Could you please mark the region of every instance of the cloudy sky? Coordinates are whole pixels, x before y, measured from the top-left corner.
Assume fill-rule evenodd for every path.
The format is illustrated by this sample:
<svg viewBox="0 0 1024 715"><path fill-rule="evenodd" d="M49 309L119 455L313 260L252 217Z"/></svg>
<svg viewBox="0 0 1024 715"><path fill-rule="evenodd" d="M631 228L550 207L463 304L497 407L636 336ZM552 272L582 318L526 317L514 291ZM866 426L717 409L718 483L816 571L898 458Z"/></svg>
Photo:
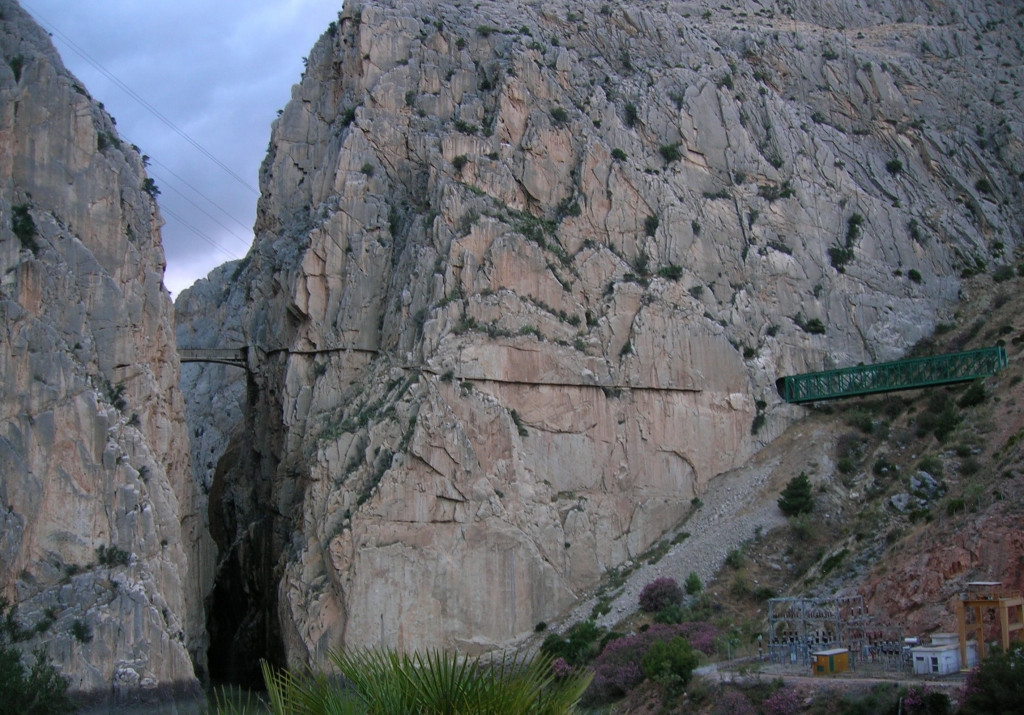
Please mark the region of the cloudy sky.
<svg viewBox="0 0 1024 715"><path fill-rule="evenodd" d="M301 77L303 58L343 5L340 0L37 0L21 0L21 4L50 34L65 64L116 120L120 135L152 158L149 171L161 192L158 199L164 219L163 240L167 261L165 284L174 295L224 261L244 256L251 242L257 195L258 168L267 148L271 122L290 97L291 86Z"/></svg>

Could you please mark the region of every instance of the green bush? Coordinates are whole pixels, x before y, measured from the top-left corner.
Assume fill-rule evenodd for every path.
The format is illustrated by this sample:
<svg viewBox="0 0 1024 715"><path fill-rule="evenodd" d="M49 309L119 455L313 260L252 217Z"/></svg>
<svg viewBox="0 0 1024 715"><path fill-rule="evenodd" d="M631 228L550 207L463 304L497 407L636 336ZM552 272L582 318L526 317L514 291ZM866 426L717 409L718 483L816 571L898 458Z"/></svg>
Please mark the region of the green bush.
<svg viewBox="0 0 1024 715"><path fill-rule="evenodd" d="M666 162L673 162L679 160L682 155L679 149L679 145L678 143L659 146L659 152Z"/></svg>
<svg viewBox="0 0 1024 715"><path fill-rule="evenodd" d="M652 237L654 236L660 224L660 218L656 215L649 215L644 222L645 235Z"/></svg>
<svg viewBox="0 0 1024 715"><path fill-rule="evenodd" d="M766 422L766 416L762 413L757 413L752 421L751 428L751 435L757 435L764 426Z"/></svg>
<svg viewBox="0 0 1024 715"><path fill-rule="evenodd" d="M654 621L659 624L672 625L682 623L686 613L681 605L677 604L673 604L665 607L656 613L654 617Z"/></svg>
<svg viewBox="0 0 1024 715"><path fill-rule="evenodd" d="M636 125L638 118L638 111L636 105L629 101L624 108L624 116L626 127L632 128Z"/></svg>
<svg viewBox="0 0 1024 715"><path fill-rule="evenodd" d="M687 577L684 584L684 589L688 595L696 595L702 590L703 586L699 577L695 572L691 571Z"/></svg>
<svg viewBox="0 0 1024 715"><path fill-rule="evenodd" d="M811 334L825 334L826 329L821 320L817 318L814 318L807 321L803 327L804 331Z"/></svg>
<svg viewBox="0 0 1024 715"><path fill-rule="evenodd" d="M940 442L945 442L962 420L954 402L943 392L935 392L929 399L928 406L916 416L916 433L918 437L923 437L931 431Z"/></svg>
<svg viewBox="0 0 1024 715"><path fill-rule="evenodd" d="M16 55L7 61L14 75L16 83L20 82L23 66L24 68L25 58L21 55Z"/></svg>
<svg viewBox="0 0 1024 715"><path fill-rule="evenodd" d="M946 511L947 515L952 516L958 513L966 513L967 507L965 500L962 498L953 498L948 501L946 505Z"/></svg>
<svg viewBox="0 0 1024 715"><path fill-rule="evenodd" d="M957 403L961 408L967 408L979 405L984 402L988 395L985 389L983 380L974 380L968 388L960 398Z"/></svg>
<svg viewBox="0 0 1024 715"><path fill-rule="evenodd" d="M862 432L870 436L874 430L874 420L872 416L866 409L860 408L856 408L847 412L845 416L845 420L849 425L857 428Z"/></svg>
<svg viewBox="0 0 1024 715"><path fill-rule="evenodd" d="M457 171L461 173L461 172L468 162L468 159L466 155L456 155L452 160L452 165Z"/></svg>
<svg viewBox="0 0 1024 715"><path fill-rule="evenodd" d="M38 252L39 246L35 239L38 234L37 228L31 215L29 212L30 208L30 204L20 204L12 207L11 216L11 227L12 231L19 239L23 247L31 250L34 254Z"/></svg>
<svg viewBox="0 0 1024 715"><path fill-rule="evenodd" d="M777 501L780 509L785 516L789 517L811 512L814 506L813 502L812 489L809 478L802 470L799 475L791 479L781 493Z"/></svg>
<svg viewBox="0 0 1024 715"><path fill-rule="evenodd" d="M688 641L681 637L677 636L668 641L657 641L652 644L642 657L641 662L644 674L652 681L667 685L673 690L682 690L690 681L693 669L699 664L699 657Z"/></svg>
<svg viewBox="0 0 1024 715"><path fill-rule="evenodd" d="M623 161L627 159L627 155L625 151L619 148L612 149L611 155L612 159L618 161Z"/></svg>
<svg viewBox="0 0 1024 715"><path fill-rule="evenodd" d="M925 454L918 462L917 466L918 470L924 471L935 477L939 477L943 475L944 467L942 460L937 455L931 454Z"/></svg>
<svg viewBox="0 0 1024 715"><path fill-rule="evenodd" d="M102 546L96 548L97 560L100 565L114 567L127 565L130 560L130 553L111 545L106 547Z"/></svg>
<svg viewBox="0 0 1024 715"><path fill-rule="evenodd" d="M576 666L589 662L600 650L599 640L606 634L605 629L598 627L591 619L576 624L568 630L565 638L553 632L547 636L540 647L540 652L554 659L563 658L569 665Z"/></svg>
<svg viewBox="0 0 1024 715"><path fill-rule="evenodd" d="M22 715L49 715L74 712L76 708L67 695L68 682L46 657L42 649L34 650L32 663L27 668L22 658L22 651L13 644L28 637L28 633L18 626L14 618L14 607L8 605L5 600L0 599L0 712Z"/></svg>
<svg viewBox="0 0 1024 715"><path fill-rule="evenodd" d="M552 109L550 113L553 120L558 123L564 123L568 121L568 115L565 109L560 107L556 107Z"/></svg>
<svg viewBox="0 0 1024 715"><path fill-rule="evenodd" d="M794 537L799 540L807 540L812 536L814 524L808 514L801 514L790 518L790 524Z"/></svg>
<svg viewBox="0 0 1024 715"><path fill-rule="evenodd" d="M898 159L893 159L889 160L886 164L886 170L891 174L895 176L899 174L903 171L903 166L902 162Z"/></svg>
<svg viewBox="0 0 1024 715"><path fill-rule="evenodd" d="M675 264L670 263L669 265L659 267L657 272L659 276L673 281L677 281L681 278L683 271L681 267Z"/></svg>
<svg viewBox="0 0 1024 715"><path fill-rule="evenodd" d="M1009 280L1014 277L1015 273L1014 268L1009 265L1002 265L997 267L993 273L993 281L997 283L1001 283Z"/></svg>
<svg viewBox="0 0 1024 715"><path fill-rule="evenodd" d="M72 624L70 631L71 635L79 642L84 644L93 641L93 636L91 628L82 619L76 619Z"/></svg>
<svg viewBox="0 0 1024 715"><path fill-rule="evenodd" d="M798 312L794 317L793 320L796 325L809 334L826 334L826 328L820 319L816 318L805 320L801 313Z"/></svg>
<svg viewBox="0 0 1024 715"><path fill-rule="evenodd" d="M1024 712L1024 645L1017 644L1005 653L997 652L984 659L976 671L970 673L966 682L960 712L964 715L987 715L993 713L1001 713Z"/></svg>
<svg viewBox="0 0 1024 715"><path fill-rule="evenodd" d="M791 185L791 181L787 180L780 185L770 184L760 185L758 188L758 195L763 198L771 202L781 199L789 198L795 195L795 192Z"/></svg>

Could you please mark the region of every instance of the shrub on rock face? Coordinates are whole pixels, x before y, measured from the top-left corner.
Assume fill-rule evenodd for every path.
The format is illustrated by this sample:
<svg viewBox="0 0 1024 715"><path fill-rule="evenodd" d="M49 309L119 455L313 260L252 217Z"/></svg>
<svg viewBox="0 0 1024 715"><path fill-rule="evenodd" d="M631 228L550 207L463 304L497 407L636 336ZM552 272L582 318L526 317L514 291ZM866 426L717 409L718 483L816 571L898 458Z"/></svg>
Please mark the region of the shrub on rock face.
<svg viewBox="0 0 1024 715"><path fill-rule="evenodd" d="M674 579L666 577L661 577L647 584L641 592L639 599L639 606L642 611L650 613L656 613L670 606L681 604L683 599L683 591Z"/></svg>
<svg viewBox="0 0 1024 715"><path fill-rule="evenodd" d="M20 648L13 644L28 638L32 634L20 627L14 619L14 606L8 606L6 600L0 598L0 712L26 715L71 713L76 709L66 693L68 682L46 656L42 648L34 651L31 663L26 666Z"/></svg>

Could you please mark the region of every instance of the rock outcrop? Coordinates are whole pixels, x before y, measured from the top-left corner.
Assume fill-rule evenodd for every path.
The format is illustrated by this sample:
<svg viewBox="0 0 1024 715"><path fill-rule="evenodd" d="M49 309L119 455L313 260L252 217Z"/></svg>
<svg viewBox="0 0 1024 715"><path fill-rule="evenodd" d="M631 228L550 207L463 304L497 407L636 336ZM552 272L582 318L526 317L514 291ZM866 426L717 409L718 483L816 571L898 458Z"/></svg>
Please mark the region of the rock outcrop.
<svg viewBox="0 0 1024 715"><path fill-rule="evenodd" d="M113 120L64 67L45 33L14 1L0 1L0 236L0 307L3 327L0 358L0 596L16 606L16 620L35 633L28 646L42 645L77 692L132 695L197 685L192 656L204 663L206 640L197 558L206 531L189 471L188 448L170 301L162 282L164 263L154 185L147 179L138 149L120 141Z"/></svg>
<svg viewBox="0 0 1024 715"><path fill-rule="evenodd" d="M221 319L240 328L249 351L251 424L237 430L211 482L211 526L222 552L216 609L226 613L210 652L273 654L295 664L321 661L328 648L342 646L447 647L473 652L509 645L562 614L608 570L636 557L681 520L712 477L739 465L800 413L779 401L773 381L784 373L898 357L952 313L963 274L1009 262L1024 224L1019 197L1021 107L1013 68L1022 62L1012 5L825 1L811 10L780 3L741 2L716 8L697 4L377 1L348 5L312 50L304 75L274 128L263 170L254 249L242 264L200 289L236 307Z"/></svg>

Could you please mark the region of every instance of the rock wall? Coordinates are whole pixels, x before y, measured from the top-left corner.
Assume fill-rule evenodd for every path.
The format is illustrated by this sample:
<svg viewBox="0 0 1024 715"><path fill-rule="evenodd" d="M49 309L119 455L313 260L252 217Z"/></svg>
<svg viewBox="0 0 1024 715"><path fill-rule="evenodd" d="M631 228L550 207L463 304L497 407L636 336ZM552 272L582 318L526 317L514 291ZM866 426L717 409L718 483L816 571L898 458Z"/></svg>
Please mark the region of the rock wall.
<svg viewBox="0 0 1024 715"><path fill-rule="evenodd" d="M15 604L17 621L34 632L28 646L41 645L70 680L71 689L97 694L137 695L159 690L197 686L192 657L205 661L205 625L196 559L205 531L189 471L187 438L169 296L162 282L164 265L159 216L138 149L120 141L113 120L63 66L48 37L15 2L3 0L0 4L0 276L0 310L3 328L0 354L0 596Z"/></svg>
<svg viewBox="0 0 1024 715"><path fill-rule="evenodd" d="M746 1L715 9L698 4L380 1L348 4L310 53L305 74L272 131L252 252L223 289L250 350L252 424L232 441L211 485L211 518L222 551L220 608L247 603L214 640L224 652L274 653L293 663L316 662L336 646L446 647L473 653L511 644L562 614L608 570L639 556L685 515L710 478L742 463L800 412L779 402L773 381L786 373L897 357L952 314L963 274L1010 262L1021 234L1019 68L1022 56L1012 4L824 3L811 10Z"/></svg>

